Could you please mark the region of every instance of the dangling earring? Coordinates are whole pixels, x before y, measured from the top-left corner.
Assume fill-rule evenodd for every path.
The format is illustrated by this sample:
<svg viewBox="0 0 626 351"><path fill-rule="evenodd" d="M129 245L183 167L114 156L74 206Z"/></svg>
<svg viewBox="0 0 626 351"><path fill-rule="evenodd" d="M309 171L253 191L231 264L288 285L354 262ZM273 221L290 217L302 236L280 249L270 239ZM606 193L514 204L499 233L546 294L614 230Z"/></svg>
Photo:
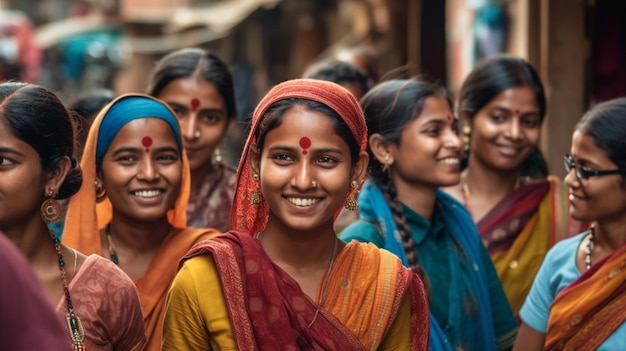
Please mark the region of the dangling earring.
<svg viewBox="0 0 626 351"><path fill-rule="evenodd" d="M49 223L53 223L57 222L61 220L62 216L61 212L62 212L61 206L58 201L54 199L55 194L54 193L54 188L50 188L50 190L45 194L47 198L42 204L40 209L42 221L47 224Z"/></svg>
<svg viewBox="0 0 626 351"><path fill-rule="evenodd" d="M467 125L464 125L462 129L462 137L464 148L464 150L466 154L469 152L470 148L470 143L471 127Z"/></svg>
<svg viewBox="0 0 626 351"><path fill-rule="evenodd" d="M107 195L103 185L101 181L97 178L94 182L95 188L96 198L96 202L99 203L106 199Z"/></svg>
<svg viewBox="0 0 626 351"><path fill-rule="evenodd" d="M258 206L262 201L261 195L259 191L256 183L255 184L255 188L250 196L249 200L250 204L255 205L253 206ZM255 173L252 177L255 182L259 181L259 175Z"/></svg>
<svg viewBox="0 0 626 351"><path fill-rule="evenodd" d="M384 160L384 162L382 168L382 172L385 173L389 173L389 168L391 164L392 163L389 163L390 158L389 154L385 154L383 158Z"/></svg>
<svg viewBox="0 0 626 351"><path fill-rule="evenodd" d="M358 207L359 208L355 193L356 193L356 189L358 185L358 181L354 180L350 183L350 185L352 189L350 194L346 200L344 207L348 210L351 211L358 211Z"/></svg>
<svg viewBox="0 0 626 351"><path fill-rule="evenodd" d="M214 159L217 163L221 163L222 159L221 153L218 147L214 151Z"/></svg>

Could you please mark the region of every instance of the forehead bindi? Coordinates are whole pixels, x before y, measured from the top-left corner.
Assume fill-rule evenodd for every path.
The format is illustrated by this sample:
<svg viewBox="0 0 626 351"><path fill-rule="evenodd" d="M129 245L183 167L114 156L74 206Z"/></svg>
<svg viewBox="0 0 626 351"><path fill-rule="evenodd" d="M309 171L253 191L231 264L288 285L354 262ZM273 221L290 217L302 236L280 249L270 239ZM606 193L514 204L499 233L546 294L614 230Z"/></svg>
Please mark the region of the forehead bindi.
<svg viewBox="0 0 626 351"><path fill-rule="evenodd" d="M303 136L305 137L301 137L299 141L299 144L302 150L302 154L305 155L309 152L307 151L311 146L311 140L309 137Z"/></svg>
<svg viewBox="0 0 626 351"><path fill-rule="evenodd" d="M149 136L144 136L141 141L141 142L144 147L146 152L149 152L151 147L153 143L153 139Z"/></svg>
<svg viewBox="0 0 626 351"><path fill-rule="evenodd" d="M197 98L192 98L190 102L191 107L192 111L196 111L199 108L200 104L200 100Z"/></svg>

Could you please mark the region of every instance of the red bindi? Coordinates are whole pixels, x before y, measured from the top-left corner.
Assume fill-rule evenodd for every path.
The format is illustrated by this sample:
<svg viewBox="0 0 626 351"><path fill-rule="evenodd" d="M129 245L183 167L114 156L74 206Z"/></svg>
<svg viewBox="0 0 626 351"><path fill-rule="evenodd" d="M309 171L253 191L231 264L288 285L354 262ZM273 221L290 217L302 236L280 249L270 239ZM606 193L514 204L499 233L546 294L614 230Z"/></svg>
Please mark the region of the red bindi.
<svg viewBox="0 0 626 351"><path fill-rule="evenodd" d="M515 109L514 111L515 115L519 115L520 113L520 109Z"/></svg>
<svg viewBox="0 0 626 351"><path fill-rule="evenodd" d="M446 117L448 121L451 121L452 120L452 116L451 115L447 115Z"/></svg>
<svg viewBox="0 0 626 351"><path fill-rule="evenodd" d="M192 110L192 111L196 111L200 104L200 102L198 98L192 98L191 102L190 102Z"/></svg>
<svg viewBox="0 0 626 351"><path fill-rule="evenodd" d="M310 148L311 144L311 140L307 137L303 137L299 140L299 144L303 151L302 150L303 155L306 155L307 153L307 149Z"/></svg>
<svg viewBox="0 0 626 351"><path fill-rule="evenodd" d="M142 138L142 144L145 148L145 151L148 152L150 151L149 147L152 145L153 141L151 137L147 136L146 136Z"/></svg>

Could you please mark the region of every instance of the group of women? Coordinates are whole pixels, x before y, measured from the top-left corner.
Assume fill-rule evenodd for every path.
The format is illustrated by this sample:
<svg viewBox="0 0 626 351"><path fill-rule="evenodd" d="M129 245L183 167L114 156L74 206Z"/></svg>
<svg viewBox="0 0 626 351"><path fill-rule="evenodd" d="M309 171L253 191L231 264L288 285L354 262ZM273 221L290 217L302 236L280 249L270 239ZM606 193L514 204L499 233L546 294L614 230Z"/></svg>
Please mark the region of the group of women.
<svg viewBox="0 0 626 351"><path fill-rule="evenodd" d="M55 94L38 85L0 83L0 230L18 247L43 286L43 291L65 324L64 332L75 350L399 350L616 349L626 332L626 203L626 98L602 103L590 110L575 128L570 153L565 156L566 182L550 176L537 144L547 107L543 87L534 69L522 59L497 55L478 64L463 84L456 105L444 87L416 79L396 79L378 83L359 100L338 84L317 79L293 79L274 86L259 102L253 114L249 134L236 172L220 162L215 152L235 114L233 83L227 67L217 56L198 49L184 49L164 57L155 68L147 94L126 94L113 99L94 119L77 163L72 115ZM334 222L344 210L354 211L359 217L337 235ZM64 219L62 237L48 227ZM59 200L68 201L66 215Z"/></svg>

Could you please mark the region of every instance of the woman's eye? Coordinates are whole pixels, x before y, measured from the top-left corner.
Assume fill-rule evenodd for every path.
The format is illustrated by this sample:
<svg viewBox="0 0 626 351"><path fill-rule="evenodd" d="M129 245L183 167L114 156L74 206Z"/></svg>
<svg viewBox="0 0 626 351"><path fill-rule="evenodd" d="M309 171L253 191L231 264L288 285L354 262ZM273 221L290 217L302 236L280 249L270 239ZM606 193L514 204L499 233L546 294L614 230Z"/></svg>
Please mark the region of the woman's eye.
<svg viewBox="0 0 626 351"><path fill-rule="evenodd" d="M203 120L211 124L214 124L220 121L220 116L216 114L207 114L203 116Z"/></svg>
<svg viewBox="0 0 626 351"><path fill-rule="evenodd" d="M539 126L539 120L536 118L526 118L522 120L522 124L526 127L533 128Z"/></svg>
<svg viewBox="0 0 626 351"><path fill-rule="evenodd" d="M503 122L505 120L504 116L498 115L499 114L495 114L491 115L491 117L492 121L497 122Z"/></svg>
<svg viewBox="0 0 626 351"><path fill-rule="evenodd" d="M16 163L12 160L8 158L0 156L0 166L7 166L15 164Z"/></svg>
<svg viewBox="0 0 626 351"><path fill-rule="evenodd" d="M317 160L318 163L329 164L333 164L337 162L334 158L327 156L321 156L323 157L319 157Z"/></svg>
<svg viewBox="0 0 626 351"><path fill-rule="evenodd" d="M133 162L137 160L137 159L135 156L131 155L125 155L118 157L117 160L118 161L126 163Z"/></svg>
<svg viewBox="0 0 626 351"><path fill-rule="evenodd" d="M178 160L178 156L176 155L159 155L158 157L157 155L157 160L160 161L169 161L173 162Z"/></svg>
<svg viewBox="0 0 626 351"><path fill-rule="evenodd" d="M290 161L292 160L291 156L290 156L287 154L277 154L272 157L272 158L277 161L285 162Z"/></svg>

